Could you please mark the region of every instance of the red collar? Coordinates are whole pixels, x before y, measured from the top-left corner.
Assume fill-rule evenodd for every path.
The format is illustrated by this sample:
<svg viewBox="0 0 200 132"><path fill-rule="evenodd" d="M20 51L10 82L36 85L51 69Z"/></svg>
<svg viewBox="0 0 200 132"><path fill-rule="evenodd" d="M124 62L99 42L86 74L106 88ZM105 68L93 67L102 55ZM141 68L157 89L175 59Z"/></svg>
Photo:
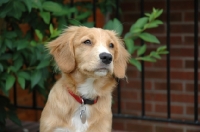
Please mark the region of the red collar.
<svg viewBox="0 0 200 132"><path fill-rule="evenodd" d="M87 99L83 98L75 94L70 90L68 89L69 94L73 97L74 97L75 100L81 104L87 104L91 105L97 103L98 99L98 96L95 100Z"/></svg>

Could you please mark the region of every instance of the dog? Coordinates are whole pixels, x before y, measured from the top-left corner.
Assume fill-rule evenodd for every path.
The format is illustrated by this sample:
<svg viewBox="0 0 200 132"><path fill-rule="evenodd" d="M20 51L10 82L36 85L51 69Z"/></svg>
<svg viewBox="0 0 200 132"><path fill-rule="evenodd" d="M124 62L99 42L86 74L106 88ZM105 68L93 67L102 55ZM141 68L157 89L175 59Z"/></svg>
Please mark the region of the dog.
<svg viewBox="0 0 200 132"><path fill-rule="evenodd" d="M68 26L58 38L50 42L47 46L51 55L52 55L61 73L61 78L56 82L51 90L46 104L42 112L40 122L40 132L111 132L112 126L112 114L111 110L112 100L112 92L116 84L116 78L124 78L128 61L130 56L124 47L124 43L123 42L114 31L106 30L99 28L89 28L82 26Z"/></svg>

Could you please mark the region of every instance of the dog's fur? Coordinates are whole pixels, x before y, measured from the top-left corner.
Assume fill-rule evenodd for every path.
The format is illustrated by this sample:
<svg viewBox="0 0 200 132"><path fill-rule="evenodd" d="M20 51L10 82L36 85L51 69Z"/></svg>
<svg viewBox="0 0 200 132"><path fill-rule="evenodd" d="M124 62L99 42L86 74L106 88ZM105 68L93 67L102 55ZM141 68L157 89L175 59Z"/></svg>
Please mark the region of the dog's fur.
<svg viewBox="0 0 200 132"><path fill-rule="evenodd" d="M123 45L123 41L118 37L114 31L105 30L98 28L89 28L81 26L71 26L66 29L58 38L48 44L48 48L50 52L53 56L63 76L56 82L51 91L47 102L42 113L40 124L40 132L111 132L112 121L111 104L112 100L111 93L116 84L115 77L120 78L124 78L128 60L129 56ZM80 108L81 105L69 94L68 89L77 95L87 98L93 99L98 97L97 103L92 105L85 105L86 107L87 120L85 124L82 123L79 116ZM112 55L112 60L110 64L104 64L100 58L99 54L104 52ZM86 42L86 40L90 40L91 43Z"/></svg>

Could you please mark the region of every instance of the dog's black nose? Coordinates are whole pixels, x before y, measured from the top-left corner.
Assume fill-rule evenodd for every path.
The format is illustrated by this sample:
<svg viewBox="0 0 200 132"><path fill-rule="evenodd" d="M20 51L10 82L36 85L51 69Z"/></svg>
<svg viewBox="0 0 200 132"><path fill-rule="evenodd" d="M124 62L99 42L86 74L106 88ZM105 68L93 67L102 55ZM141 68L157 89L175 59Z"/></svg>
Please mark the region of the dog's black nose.
<svg viewBox="0 0 200 132"><path fill-rule="evenodd" d="M101 59L104 64L110 64L112 60L112 55L108 53L102 52L104 53L99 54L100 59Z"/></svg>

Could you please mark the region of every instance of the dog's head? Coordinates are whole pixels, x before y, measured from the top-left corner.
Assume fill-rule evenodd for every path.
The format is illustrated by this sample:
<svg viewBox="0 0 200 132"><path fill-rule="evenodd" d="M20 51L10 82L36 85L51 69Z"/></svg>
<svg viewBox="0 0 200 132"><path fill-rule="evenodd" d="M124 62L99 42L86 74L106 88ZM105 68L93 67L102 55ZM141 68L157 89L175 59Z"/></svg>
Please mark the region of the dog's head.
<svg viewBox="0 0 200 132"><path fill-rule="evenodd" d="M124 78L127 65L127 62L129 58L129 54L125 49L123 45L123 41L119 38L117 36L115 32L98 28L90 28L79 26L81 27L75 26L71 26L66 29L58 38L51 42L47 45L56 62L61 71L65 73L69 73L75 70L75 69L87 75L98 76L114 75L119 78Z"/></svg>

